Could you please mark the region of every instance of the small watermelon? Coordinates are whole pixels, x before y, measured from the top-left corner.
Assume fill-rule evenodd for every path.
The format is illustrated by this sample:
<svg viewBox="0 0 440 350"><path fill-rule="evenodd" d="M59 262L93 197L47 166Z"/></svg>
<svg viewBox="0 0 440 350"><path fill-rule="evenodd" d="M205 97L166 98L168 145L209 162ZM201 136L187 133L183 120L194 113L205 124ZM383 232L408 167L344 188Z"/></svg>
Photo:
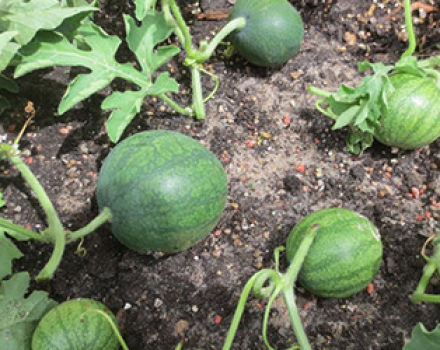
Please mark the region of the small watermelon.
<svg viewBox="0 0 440 350"><path fill-rule="evenodd" d="M219 221L226 202L227 190L227 179L222 165L215 155L195 140L181 133L163 130L140 132L126 139L117 145L106 158L99 173L97 188L97 197L99 208L109 207L112 213L111 229L116 238L127 247L138 252L159 251L170 253L184 250L206 237Z"/></svg>
<svg viewBox="0 0 440 350"><path fill-rule="evenodd" d="M372 281L380 266L382 259L382 243L377 229L367 218L353 211L339 208L330 208L317 211L304 218L293 228L288 237L286 250L288 261L292 260L305 234L314 223L319 225L318 233L307 254L297 279L303 287L318 296L327 297L346 297L354 294L366 287L368 283Z"/></svg>
<svg viewBox="0 0 440 350"><path fill-rule="evenodd" d="M119 342L108 320L101 313L92 310L98 310L106 313L116 325L116 320L113 314L106 306L99 302L91 299L81 298L77 298L62 303L55 307L45 314L35 329L32 339L32 350L119 350Z"/></svg>

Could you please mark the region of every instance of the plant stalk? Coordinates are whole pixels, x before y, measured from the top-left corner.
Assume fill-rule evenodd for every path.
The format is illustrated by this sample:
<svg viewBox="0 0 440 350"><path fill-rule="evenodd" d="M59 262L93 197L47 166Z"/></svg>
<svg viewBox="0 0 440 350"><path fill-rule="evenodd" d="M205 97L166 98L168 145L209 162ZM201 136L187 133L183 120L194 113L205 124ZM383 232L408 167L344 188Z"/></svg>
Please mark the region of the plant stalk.
<svg viewBox="0 0 440 350"><path fill-rule="evenodd" d="M430 258L428 258L427 263L424 268L422 276L420 279L415 291L410 297L411 301L415 302L419 302L440 303L440 295L428 294L425 293L427 287L431 279L435 272L439 269L440 265L440 248L437 244L434 249L434 255Z"/></svg>
<svg viewBox="0 0 440 350"><path fill-rule="evenodd" d="M202 90L200 71L197 63L195 63L190 66L191 71L192 85L192 92L193 102L192 107L194 111L195 115L198 120L203 120L206 116L205 106L204 106Z"/></svg>
<svg viewBox="0 0 440 350"><path fill-rule="evenodd" d="M174 0L164 0L163 3L169 4L169 7L174 18L175 23L181 34L178 36L186 52L187 56L193 56L194 50L192 44L192 38L189 29L184 20L179 8Z"/></svg>
<svg viewBox="0 0 440 350"><path fill-rule="evenodd" d="M411 5L411 1L409 0L404 0L405 22L407 32L408 36L408 47L406 51L401 55L402 59L404 57L411 56L414 52L416 48L416 39L413 27L412 14Z"/></svg>
<svg viewBox="0 0 440 350"><path fill-rule="evenodd" d="M310 350L312 349L305 332L302 323L296 304L293 289L283 290L282 292L284 301L287 308L292 326L301 350Z"/></svg>
<svg viewBox="0 0 440 350"><path fill-rule="evenodd" d="M66 235L66 243L70 243L82 238L96 230L99 227L105 223L111 220L112 216L112 213L109 207L104 207L102 211L88 224L82 228L76 231L72 232L68 232Z"/></svg>
<svg viewBox="0 0 440 350"><path fill-rule="evenodd" d="M7 233L11 236L19 240L23 238L18 237L21 235L26 237L29 239L31 239L42 242L47 242L47 239L43 236L35 231L29 230L19 225L13 223L5 219L0 217L0 227L3 228L8 231ZM18 235L15 235L14 232L18 233Z"/></svg>
<svg viewBox="0 0 440 350"><path fill-rule="evenodd" d="M170 107L178 113L182 115L189 116L193 116L193 112L190 107L185 108L181 106L169 97L164 93L162 94L160 94L159 97Z"/></svg>
<svg viewBox="0 0 440 350"><path fill-rule="evenodd" d="M246 25L246 19L243 17L239 17L232 20L225 25L212 39L204 50L197 53L194 56L198 63L202 63L209 59L219 44L229 35L234 31L240 29L244 28Z"/></svg>
<svg viewBox="0 0 440 350"><path fill-rule="evenodd" d="M54 243L54 249L49 260L37 276L35 280L39 281L52 278L53 274L60 262L63 254L66 242L65 241L64 228L54 207L43 187L29 168L19 156L19 152L10 146L10 152L6 152L8 159L13 166L14 164L20 172L22 176L34 192L39 202L45 213L48 224L47 233L52 243Z"/></svg>
<svg viewBox="0 0 440 350"><path fill-rule="evenodd" d="M332 94L333 93L331 93L327 91L308 84L307 91L308 92L315 95L319 97L326 98L330 98Z"/></svg>

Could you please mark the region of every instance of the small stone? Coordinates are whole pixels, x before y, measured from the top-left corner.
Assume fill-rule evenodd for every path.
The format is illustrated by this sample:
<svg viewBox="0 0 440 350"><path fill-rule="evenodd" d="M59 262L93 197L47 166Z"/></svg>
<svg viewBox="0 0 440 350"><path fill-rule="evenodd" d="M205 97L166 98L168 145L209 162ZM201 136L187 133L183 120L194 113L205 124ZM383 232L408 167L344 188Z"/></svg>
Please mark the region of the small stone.
<svg viewBox="0 0 440 350"><path fill-rule="evenodd" d="M161 299L157 298L154 301L154 306L155 308L159 308L163 305L163 301Z"/></svg>

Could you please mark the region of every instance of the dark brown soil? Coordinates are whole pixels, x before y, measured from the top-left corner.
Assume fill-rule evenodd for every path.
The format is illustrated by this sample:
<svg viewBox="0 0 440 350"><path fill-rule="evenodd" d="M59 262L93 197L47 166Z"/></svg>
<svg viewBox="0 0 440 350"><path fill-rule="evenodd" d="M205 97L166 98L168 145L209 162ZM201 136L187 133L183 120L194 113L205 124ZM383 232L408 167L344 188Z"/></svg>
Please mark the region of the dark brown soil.
<svg viewBox="0 0 440 350"><path fill-rule="evenodd" d="M368 217L380 230L384 245L384 259L371 293L363 291L347 299L323 299L314 297L299 287L297 293L299 309L313 349L401 349L413 326L421 320L428 328L433 328L440 317L438 306L410 303L408 296L415 288L424 264L420 250L426 238L436 230L440 209L435 203L440 200L440 141L412 152L395 150L376 144L360 156L351 155L345 148L346 131L331 131L332 123L314 109L315 98L304 91L309 83L335 91L340 83L355 84L362 78L356 71L357 62L365 60L392 62L405 50L402 9L397 9L398 1L374 1L376 9L370 12L373 1L353 0L304 0L294 2L306 23L306 36L300 53L279 70L256 69L240 58L224 59L220 49L209 65L220 76L220 90L208 104L208 116L204 123L171 114L151 100L131 125L125 136L141 130L160 129L178 130L199 140L221 159L228 174L229 186L228 204L218 226L206 240L187 251L170 256L139 255L117 243L106 226L86 238L83 245L87 252L85 256L75 255L76 246L69 246L62 263L53 280L31 287L46 290L58 301L76 297L90 297L104 302L116 313L130 350L171 350L184 337L186 349L221 349L242 287L249 277L263 267L273 267L273 249L284 243L291 228L304 216L318 209L330 207L350 208ZM0 133L12 141L26 118L23 109L28 100L33 101L37 112L35 120L24 137L21 146L25 158L48 192L67 228L80 228L97 214L94 194L97 175L102 160L112 146L102 126L108 115L100 110L100 103L110 88L84 102L62 116L56 116L56 109L68 82L78 70L62 68L37 72L19 79L20 94L10 97L15 107L2 116ZM44 227L44 215L16 171L5 166L0 181L8 204L2 215L37 230ZM234 344L236 349L264 349L260 329L264 309L253 298L248 305ZM194 12L232 6L225 0L201 0L200 5L181 1L187 20L193 20L191 30L198 40L210 35L225 22L194 20ZM122 13L133 12L133 4L118 0L101 0L101 10L96 19L110 34L123 35ZM427 56L438 54L440 41L439 14L433 11L416 26L421 54ZM278 299L272 313L269 336L274 347L285 348L294 341L283 302ZM31 243L20 245L26 255L14 265L17 271L28 270L34 276L48 259L51 248ZM119 53L121 60L127 59L129 51L123 47ZM176 74L185 89L185 74ZM206 80L205 86L212 89L212 82ZM440 292L435 286L429 291ZM424 14L415 12L417 19Z"/></svg>

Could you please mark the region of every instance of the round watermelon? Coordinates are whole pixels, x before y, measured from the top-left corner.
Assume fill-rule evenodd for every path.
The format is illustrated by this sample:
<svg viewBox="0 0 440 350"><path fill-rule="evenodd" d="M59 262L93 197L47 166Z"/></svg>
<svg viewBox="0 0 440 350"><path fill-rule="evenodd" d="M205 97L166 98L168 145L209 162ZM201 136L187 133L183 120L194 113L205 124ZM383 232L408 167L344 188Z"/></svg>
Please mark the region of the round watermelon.
<svg viewBox="0 0 440 350"><path fill-rule="evenodd" d="M208 235L218 222L225 205L227 193L227 179L222 165L215 155L195 140L181 133L163 130L138 133L124 140L115 147L106 158L99 173L97 188L97 197L99 208L109 207L112 213L111 229L116 238L127 247L138 252L158 251L170 253L185 250Z"/></svg>
<svg viewBox="0 0 440 350"><path fill-rule="evenodd" d="M306 232L315 224L319 225L318 232L306 256L298 277L300 284L315 295L325 297L346 297L356 293L366 287L368 283L372 281L380 266L382 259L382 243L377 229L367 218L353 211L339 208L330 208L317 211L304 218L293 228L288 237L286 250L288 261L292 260Z"/></svg>

